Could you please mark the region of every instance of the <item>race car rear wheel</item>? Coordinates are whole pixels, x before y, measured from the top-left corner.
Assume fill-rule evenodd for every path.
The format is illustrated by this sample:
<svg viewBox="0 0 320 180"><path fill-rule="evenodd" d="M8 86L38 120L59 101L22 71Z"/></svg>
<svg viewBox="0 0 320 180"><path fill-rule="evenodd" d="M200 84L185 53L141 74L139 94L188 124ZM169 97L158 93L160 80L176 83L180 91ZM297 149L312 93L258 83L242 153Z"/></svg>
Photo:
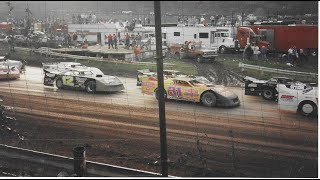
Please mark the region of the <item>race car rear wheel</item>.
<svg viewBox="0 0 320 180"><path fill-rule="evenodd" d="M313 102L309 101L304 101L300 103L298 107L298 111L301 115L306 116L312 116L317 114L317 107Z"/></svg>
<svg viewBox="0 0 320 180"><path fill-rule="evenodd" d="M267 100L274 100L275 98L275 94L273 90L268 88L269 89L264 89L262 93L262 97Z"/></svg>
<svg viewBox="0 0 320 180"><path fill-rule="evenodd" d="M86 91L86 92L91 93L95 93L96 91L96 82L94 81L91 81L87 82L85 87Z"/></svg>
<svg viewBox="0 0 320 180"><path fill-rule="evenodd" d="M155 93L156 99L159 100L159 90L157 89L156 88ZM164 91L164 97L165 101L167 98L167 94L165 90Z"/></svg>
<svg viewBox="0 0 320 180"><path fill-rule="evenodd" d="M217 106L216 105L216 95L215 97L214 93L210 92L206 92L206 93L202 95L201 99L201 103L206 106L211 107Z"/></svg>
<svg viewBox="0 0 320 180"><path fill-rule="evenodd" d="M63 82L61 78L60 78L56 80L56 86L58 89L62 89L63 87Z"/></svg>

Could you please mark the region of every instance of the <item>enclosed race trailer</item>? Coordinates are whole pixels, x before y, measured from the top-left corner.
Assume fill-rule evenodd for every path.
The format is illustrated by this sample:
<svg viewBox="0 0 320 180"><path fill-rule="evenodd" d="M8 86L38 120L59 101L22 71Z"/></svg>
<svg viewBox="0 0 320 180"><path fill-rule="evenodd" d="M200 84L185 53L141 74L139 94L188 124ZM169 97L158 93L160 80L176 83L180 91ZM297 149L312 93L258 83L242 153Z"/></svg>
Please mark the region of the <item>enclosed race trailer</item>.
<svg viewBox="0 0 320 180"><path fill-rule="evenodd" d="M299 25L294 24L288 25L254 25L249 27L257 34L263 36L264 40L269 41L270 45L269 49L273 51L279 52L283 52L287 53L289 48L295 45L297 49L303 49L307 52L312 53L317 53L318 49L318 25L307 25L303 24Z"/></svg>

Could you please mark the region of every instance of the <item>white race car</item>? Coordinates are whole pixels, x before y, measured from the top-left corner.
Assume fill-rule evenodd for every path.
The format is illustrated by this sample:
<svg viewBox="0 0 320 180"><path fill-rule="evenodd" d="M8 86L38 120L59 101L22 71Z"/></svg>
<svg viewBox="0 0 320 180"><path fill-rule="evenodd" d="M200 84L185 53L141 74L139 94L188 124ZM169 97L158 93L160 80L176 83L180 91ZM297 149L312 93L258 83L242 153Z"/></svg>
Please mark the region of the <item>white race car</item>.
<svg viewBox="0 0 320 180"><path fill-rule="evenodd" d="M19 71L21 74L24 70L25 72L25 67L26 63L24 62L19 61L15 60L6 59L4 56L0 56L0 65L8 66L10 67L15 66Z"/></svg>
<svg viewBox="0 0 320 180"><path fill-rule="evenodd" d="M19 79L20 77L20 73L18 69L14 66L1 65L0 63L0 79L7 80L15 79Z"/></svg>
<svg viewBox="0 0 320 180"><path fill-rule="evenodd" d="M279 93L278 98L278 105L280 110L293 111L297 112L305 116L314 116L318 114L318 89L317 85L313 84L306 84L298 82L294 82L296 83L287 84L287 85L283 84L279 84L277 85L277 89Z"/></svg>

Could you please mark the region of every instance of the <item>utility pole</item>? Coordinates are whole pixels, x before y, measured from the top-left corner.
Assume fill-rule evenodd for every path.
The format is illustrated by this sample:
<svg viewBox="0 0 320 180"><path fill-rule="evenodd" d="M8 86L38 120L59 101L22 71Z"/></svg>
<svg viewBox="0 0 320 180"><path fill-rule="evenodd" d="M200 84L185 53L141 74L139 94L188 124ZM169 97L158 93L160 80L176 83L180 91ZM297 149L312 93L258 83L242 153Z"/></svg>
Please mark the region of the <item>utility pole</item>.
<svg viewBox="0 0 320 180"><path fill-rule="evenodd" d="M232 11L231 24L232 28L234 25L234 21L233 18L234 20L233 15L233 11Z"/></svg>
<svg viewBox="0 0 320 180"><path fill-rule="evenodd" d="M160 135L161 157L161 161L162 173L161 173L163 177L168 177L168 172L167 151L167 147L166 128L165 109L164 88L163 67L163 60L162 45L162 41L161 20L161 10L160 1L154 1L155 24L156 41L157 67L158 89L159 114L160 128Z"/></svg>
<svg viewBox="0 0 320 180"><path fill-rule="evenodd" d="M244 16L244 12L242 12L241 24L243 27Z"/></svg>

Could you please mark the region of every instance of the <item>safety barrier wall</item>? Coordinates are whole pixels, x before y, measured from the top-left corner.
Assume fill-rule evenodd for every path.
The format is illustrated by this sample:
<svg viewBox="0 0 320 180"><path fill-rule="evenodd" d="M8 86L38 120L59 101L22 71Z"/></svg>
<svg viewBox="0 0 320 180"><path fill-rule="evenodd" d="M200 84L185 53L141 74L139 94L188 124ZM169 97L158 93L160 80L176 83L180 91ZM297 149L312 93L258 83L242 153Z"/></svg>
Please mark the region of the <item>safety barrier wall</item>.
<svg viewBox="0 0 320 180"><path fill-rule="evenodd" d="M72 158L46 153L31 150L0 144L0 160L1 158L0 166L8 168L18 169L33 172L41 176L45 176L52 177L57 176L61 171L67 172L70 176L74 171L74 159ZM90 161L86 161L86 173L88 177L160 177L161 174L134 169L117 166L101 163Z"/></svg>

